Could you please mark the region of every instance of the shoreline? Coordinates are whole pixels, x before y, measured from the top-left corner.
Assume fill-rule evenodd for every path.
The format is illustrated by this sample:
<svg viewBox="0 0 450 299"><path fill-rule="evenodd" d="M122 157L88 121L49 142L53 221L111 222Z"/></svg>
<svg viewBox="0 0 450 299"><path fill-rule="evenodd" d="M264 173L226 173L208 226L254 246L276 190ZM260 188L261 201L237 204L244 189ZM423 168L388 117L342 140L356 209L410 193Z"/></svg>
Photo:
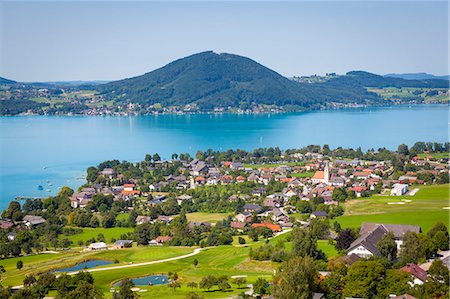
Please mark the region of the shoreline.
<svg viewBox="0 0 450 299"><path fill-rule="evenodd" d="M388 105L353 105L338 107L323 107L316 109L311 109L287 111L262 111L258 112L246 111L241 112L225 111L218 112L216 111L188 112L173 112L151 113L118 113L96 114L88 114L90 113L78 114L69 113L63 114L50 114L28 113L24 113L13 115L0 115L0 117L16 117L39 116L59 116L78 117L82 116L99 117L119 117L142 116L154 116L165 115L176 116L199 115L269 115L273 114L278 115L309 113L314 112L327 111L352 110L356 109L379 108L389 108L405 106L415 107L426 106L445 106L450 107L450 102L448 103L402 103L398 104L392 103Z"/></svg>

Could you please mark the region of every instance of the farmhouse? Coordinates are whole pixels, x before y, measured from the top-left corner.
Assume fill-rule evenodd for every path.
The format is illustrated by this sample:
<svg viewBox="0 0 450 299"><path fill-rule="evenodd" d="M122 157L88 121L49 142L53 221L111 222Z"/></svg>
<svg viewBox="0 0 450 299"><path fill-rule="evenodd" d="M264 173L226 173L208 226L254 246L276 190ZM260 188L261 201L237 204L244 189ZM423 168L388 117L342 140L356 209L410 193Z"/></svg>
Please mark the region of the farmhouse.
<svg viewBox="0 0 450 299"><path fill-rule="evenodd" d="M404 225L388 224L384 224L368 223L366 222L362 224L360 231L360 237L353 242L348 249L347 252L348 255L355 254L363 258L367 258L376 255L380 254L378 249L377 244L382 238L386 233L391 232L394 234L395 241L399 250L401 246L404 234L407 232L413 232L417 233L421 232L421 228L418 226Z"/></svg>
<svg viewBox="0 0 450 299"><path fill-rule="evenodd" d="M91 250L104 250L108 249L106 243L102 242L96 242L98 243L94 243L90 244L88 248Z"/></svg>

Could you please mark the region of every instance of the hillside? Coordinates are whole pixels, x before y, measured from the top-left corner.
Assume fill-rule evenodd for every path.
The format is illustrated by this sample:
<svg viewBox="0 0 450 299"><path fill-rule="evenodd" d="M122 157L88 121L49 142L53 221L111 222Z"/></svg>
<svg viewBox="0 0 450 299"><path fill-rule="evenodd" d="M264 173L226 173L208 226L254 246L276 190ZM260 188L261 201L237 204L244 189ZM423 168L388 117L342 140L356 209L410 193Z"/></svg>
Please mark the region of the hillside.
<svg viewBox="0 0 450 299"><path fill-rule="evenodd" d="M196 54L175 61L161 68L143 75L102 85L96 87L105 97L119 101L133 102L144 104L183 105L195 103L203 109L212 109L216 107L235 107L246 108L256 104L284 106L294 106L298 108L310 108L319 107L330 101L360 103L379 103L383 100L375 94L367 92L362 86L354 86L351 90L346 87L323 84L319 85L302 84L288 79L249 58L225 53L219 54L210 51Z"/></svg>
<svg viewBox="0 0 450 299"><path fill-rule="evenodd" d="M1 77L0 78L0 84L14 84L18 82L11 80Z"/></svg>

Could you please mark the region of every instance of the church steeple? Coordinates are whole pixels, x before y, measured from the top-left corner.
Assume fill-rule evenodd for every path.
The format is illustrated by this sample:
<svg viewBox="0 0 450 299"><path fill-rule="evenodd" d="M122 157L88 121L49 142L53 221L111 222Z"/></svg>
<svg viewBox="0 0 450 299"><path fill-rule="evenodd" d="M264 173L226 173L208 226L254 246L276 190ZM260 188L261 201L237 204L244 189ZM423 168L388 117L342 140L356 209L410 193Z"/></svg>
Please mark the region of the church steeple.
<svg viewBox="0 0 450 299"><path fill-rule="evenodd" d="M327 161L325 165L324 174L324 178L326 185L327 183L328 185L330 176L329 171L329 162Z"/></svg>

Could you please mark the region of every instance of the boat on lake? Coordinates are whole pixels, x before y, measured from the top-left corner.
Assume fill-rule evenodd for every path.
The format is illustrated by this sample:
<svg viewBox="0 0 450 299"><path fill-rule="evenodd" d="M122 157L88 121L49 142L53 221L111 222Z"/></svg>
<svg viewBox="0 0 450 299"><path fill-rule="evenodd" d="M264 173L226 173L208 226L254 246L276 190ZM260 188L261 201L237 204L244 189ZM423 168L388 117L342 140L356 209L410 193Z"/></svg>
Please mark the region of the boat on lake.
<svg viewBox="0 0 450 299"><path fill-rule="evenodd" d="M38 190L42 191L43 190L43 186L42 185L38 185Z"/></svg>

